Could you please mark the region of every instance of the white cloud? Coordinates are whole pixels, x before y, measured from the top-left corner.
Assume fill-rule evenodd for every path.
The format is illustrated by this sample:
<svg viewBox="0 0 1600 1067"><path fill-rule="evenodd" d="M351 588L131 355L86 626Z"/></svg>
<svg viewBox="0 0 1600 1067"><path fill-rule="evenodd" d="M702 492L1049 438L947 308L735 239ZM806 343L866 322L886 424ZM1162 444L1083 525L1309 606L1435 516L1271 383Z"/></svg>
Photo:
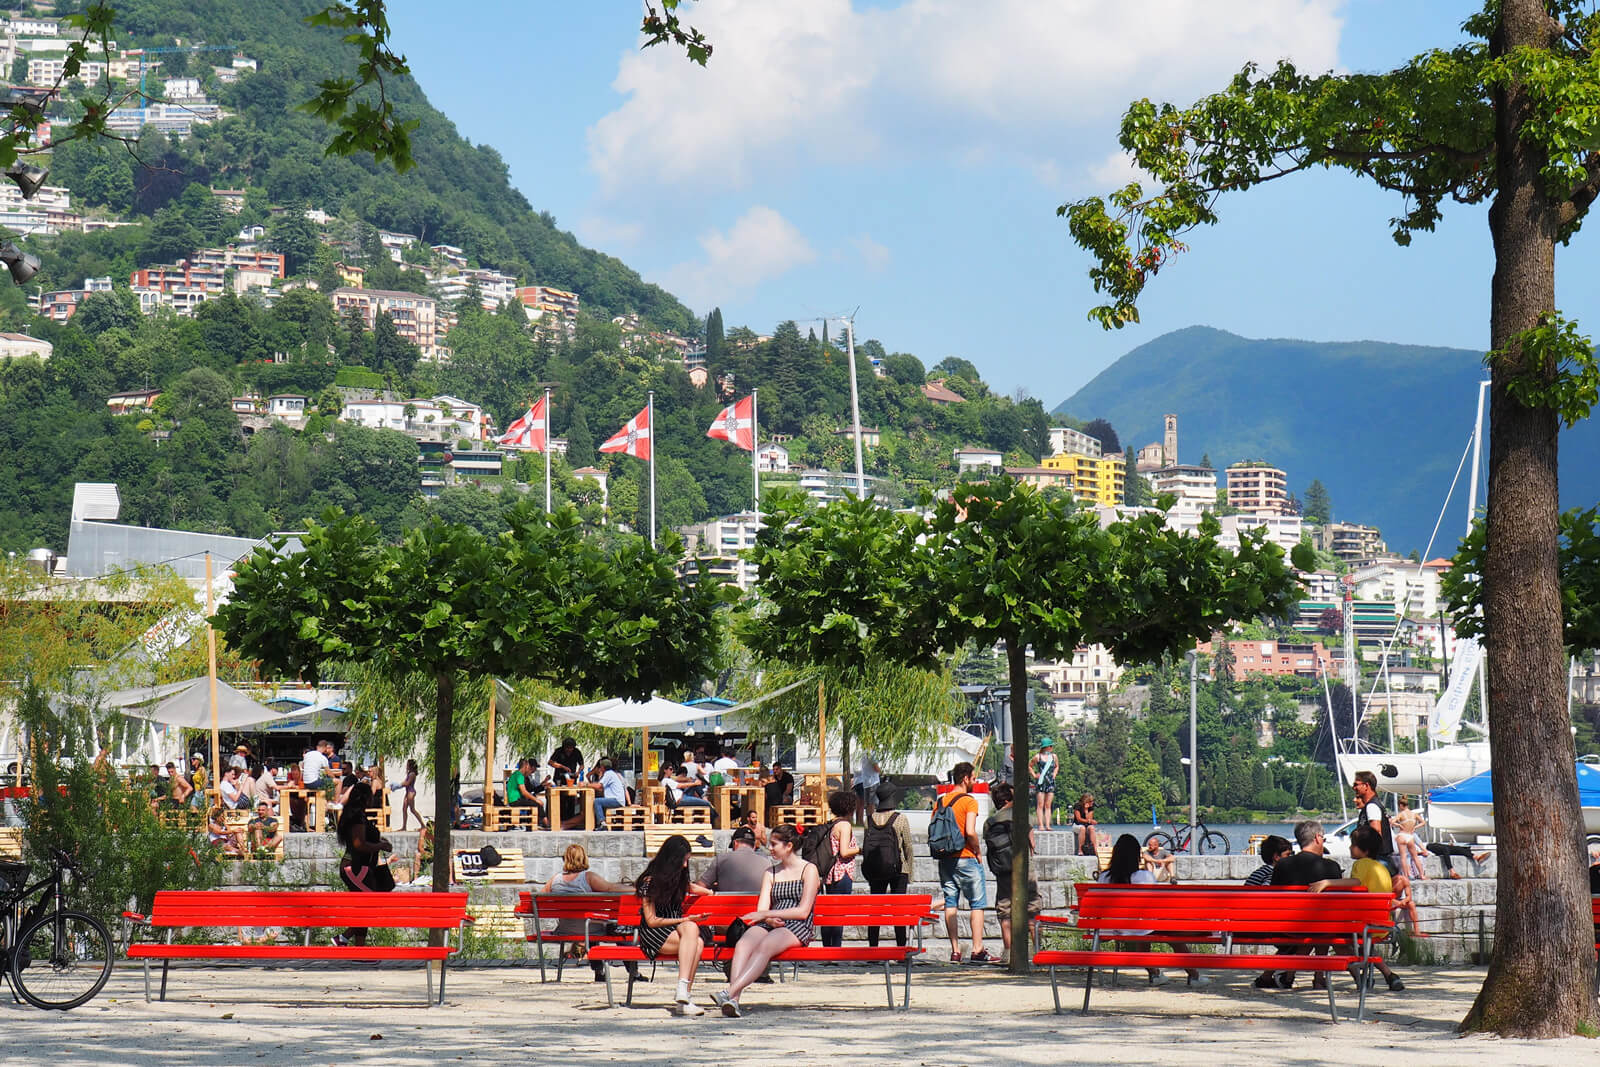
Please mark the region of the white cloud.
<svg viewBox="0 0 1600 1067"><path fill-rule="evenodd" d="M1097 188L1110 189L1120 188L1131 182L1149 183L1151 175L1136 164L1132 156L1121 151L1110 154L1098 163L1090 165L1087 169L1088 176Z"/></svg>
<svg viewBox="0 0 1600 1067"><path fill-rule="evenodd" d="M816 260L818 254L803 234L777 211L763 204L748 209L724 234L713 230L699 238L704 254L700 259L679 264L668 271L664 281L669 289L684 299L691 307L702 309Z"/></svg>
<svg viewBox="0 0 1600 1067"><path fill-rule="evenodd" d="M584 244L601 249L620 246L633 246L646 234L642 223L596 215L589 215L580 219L574 228L576 234Z"/></svg>
<svg viewBox="0 0 1600 1067"><path fill-rule="evenodd" d="M890 250L867 234L863 233L852 239L851 243L855 250L856 257L869 272L879 273L887 267L891 258Z"/></svg>
<svg viewBox="0 0 1600 1067"><path fill-rule="evenodd" d="M626 54L613 85L627 100L589 129L589 158L605 189L616 192L640 181L727 189L792 171L797 157L809 153L937 157L963 163L1007 157L1033 169L1060 164L1064 174L1082 174L1100 158L1117 115L1135 97L1188 99L1220 84L1244 62L1291 58L1305 69L1329 69L1336 65L1343 0L1142 0L985 0L908 0L892 8L858 9L851 0L808 0L801 4L756 0L722 0L699 7L694 16L716 45L712 60L703 70L664 48Z"/></svg>

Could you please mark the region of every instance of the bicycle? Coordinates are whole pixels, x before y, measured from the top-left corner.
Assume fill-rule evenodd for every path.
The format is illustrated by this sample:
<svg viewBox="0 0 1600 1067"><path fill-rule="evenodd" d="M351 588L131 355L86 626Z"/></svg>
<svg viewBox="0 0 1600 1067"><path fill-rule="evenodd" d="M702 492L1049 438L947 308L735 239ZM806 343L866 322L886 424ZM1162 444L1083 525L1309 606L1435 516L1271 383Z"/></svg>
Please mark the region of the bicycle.
<svg viewBox="0 0 1600 1067"><path fill-rule="evenodd" d="M50 875L29 885L30 867L25 863L0 862L0 964L15 1002L26 1001L39 1009L67 1011L83 1004L98 994L108 981L114 961L114 941L104 925L92 916L65 907L66 872L78 869L70 854L57 850ZM25 909L28 899L37 898Z"/></svg>
<svg viewBox="0 0 1600 1067"><path fill-rule="evenodd" d="M1227 837L1220 832L1211 830L1202 821L1192 827L1188 822L1180 825L1170 819L1166 822L1170 830L1155 830L1149 836L1157 838L1164 849L1175 854L1189 852L1193 846L1196 855L1225 855L1230 853L1231 847Z"/></svg>

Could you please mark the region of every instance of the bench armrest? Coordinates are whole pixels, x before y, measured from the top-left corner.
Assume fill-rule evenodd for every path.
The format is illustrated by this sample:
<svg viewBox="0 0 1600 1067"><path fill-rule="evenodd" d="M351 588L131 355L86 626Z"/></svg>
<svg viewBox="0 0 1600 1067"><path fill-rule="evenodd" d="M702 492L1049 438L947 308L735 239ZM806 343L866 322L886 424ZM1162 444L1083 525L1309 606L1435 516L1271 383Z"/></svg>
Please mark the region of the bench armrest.
<svg viewBox="0 0 1600 1067"><path fill-rule="evenodd" d="M150 925L147 916L143 914L131 911L124 911L120 914L122 918L138 925Z"/></svg>

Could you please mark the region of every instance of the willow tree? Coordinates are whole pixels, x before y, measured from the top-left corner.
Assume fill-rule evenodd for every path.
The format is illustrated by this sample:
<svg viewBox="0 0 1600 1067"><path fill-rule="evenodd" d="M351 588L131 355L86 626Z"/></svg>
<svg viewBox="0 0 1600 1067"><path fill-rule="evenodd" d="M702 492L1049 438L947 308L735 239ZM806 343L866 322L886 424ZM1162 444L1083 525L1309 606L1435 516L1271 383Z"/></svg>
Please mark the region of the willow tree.
<svg viewBox="0 0 1600 1067"><path fill-rule="evenodd" d="M525 501L507 512L508 530L491 540L466 527L431 523L409 530L399 545L384 544L372 522L333 510L301 536L303 550L285 554L281 539L239 563L233 599L217 613L216 623L240 652L281 676L315 681L327 665L360 659L393 680L396 691L414 690L420 678L431 691L436 844L432 878L436 892L448 888L454 722L465 679L473 676L540 679L603 696L647 699L656 688L681 688L704 675L717 639L720 587L683 584L675 572L675 540L657 551L639 536L617 536L604 542L584 536L577 513L569 507L548 516ZM395 713L416 717L415 700Z"/></svg>
<svg viewBox="0 0 1600 1067"><path fill-rule="evenodd" d="M1490 698L1489 713L1500 856L1495 945L1485 984L1461 1027L1521 1036L1559 1036L1595 1025L1593 939L1584 868L1583 833L1566 708L1557 541L1557 446L1559 426L1588 416L1600 377L1592 347L1556 309L1555 247L1575 238L1600 188L1600 17L1582 0L1491 0L1464 25L1470 43L1426 53L1387 73L1306 75L1284 62L1268 73L1246 66L1224 90L1187 107L1136 101L1123 118L1120 141L1151 180L1061 207L1075 239L1095 256L1092 285L1109 299L1089 314L1107 328L1134 322L1143 287L1179 253L1190 230L1216 223L1219 198L1307 170L1338 167L1403 198L1392 232L1400 245L1438 225L1446 202L1486 203L1496 263L1489 293L1491 429L1483 606Z"/></svg>
<svg viewBox="0 0 1600 1067"><path fill-rule="evenodd" d="M1121 662L1146 661L1189 648L1232 620L1287 614L1299 590L1279 548L1257 532L1245 534L1236 552L1217 544L1218 522L1207 515L1197 537L1168 529L1161 513L1152 512L1102 528L1094 513L1073 513L1068 501L1006 480L960 489L925 516L890 513L867 500L845 500L817 510L778 497L753 551L766 611L748 631L748 639L764 653L848 669L881 661L926 669L969 641L1004 646L1012 693L1028 691L1027 657L1066 658L1082 644L1105 644ZM1026 700L1010 702L1016 795L1027 796L1029 728ZM1029 811L1020 805L1013 815L1013 899L1027 900ZM1026 910L1013 911L1013 945L1028 945ZM1025 953L1016 952L1010 965L1020 974L1030 967Z"/></svg>

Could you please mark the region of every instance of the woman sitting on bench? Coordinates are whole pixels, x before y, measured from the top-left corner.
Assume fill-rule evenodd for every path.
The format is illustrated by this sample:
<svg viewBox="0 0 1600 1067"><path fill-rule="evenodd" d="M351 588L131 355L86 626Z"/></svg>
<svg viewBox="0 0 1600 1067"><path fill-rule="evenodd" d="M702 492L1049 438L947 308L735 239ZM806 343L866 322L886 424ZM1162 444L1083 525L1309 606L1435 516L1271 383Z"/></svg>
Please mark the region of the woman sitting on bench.
<svg viewBox="0 0 1600 1067"><path fill-rule="evenodd" d="M814 934L813 920L814 904L821 887L821 876L815 865L804 860L798 852L800 834L788 824L773 828L769 834L769 850L775 862L764 878L756 910L740 917L748 927L737 942L729 969L729 990L716 992L713 997L725 1016L737 1018L743 1016L739 998L743 990L765 974L773 959L788 949L808 945Z"/></svg>
<svg viewBox="0 0 1600 1067"><path fill-rule="evenodd" d="M675 1015L705 1015L704 1008L694 1003L691 990L700 960L703 941L697 922L683 916L684 899L691 892L689 868L690 844L683 835L674 835L666 840L638 878L635 891L641 900L641 923L638 929L639 945L646 957L653 960L661 956L676 956L678 961L678 979L675 998Z"/></svg>
<svg viewBox="0 0 1600 1067"><path fill-rule="evenodd" d="M1097 877L1100 883L1136 885L1140 884L1155 885L1154 875L1143 867L1139 840L1130 834L1123 834L1115 841L1108 868ZM1148 967L1149 984L1156 987L1169 981L1159 968ZM1151 934L1149 930L1105 931L1109 936L1138 938ZM1190 968L1187 972L1189 986L1204 985L1209 982L1198 970ZM1175 953L1189 953L1189 945L1179 942L1167 942Z"/></svg>

